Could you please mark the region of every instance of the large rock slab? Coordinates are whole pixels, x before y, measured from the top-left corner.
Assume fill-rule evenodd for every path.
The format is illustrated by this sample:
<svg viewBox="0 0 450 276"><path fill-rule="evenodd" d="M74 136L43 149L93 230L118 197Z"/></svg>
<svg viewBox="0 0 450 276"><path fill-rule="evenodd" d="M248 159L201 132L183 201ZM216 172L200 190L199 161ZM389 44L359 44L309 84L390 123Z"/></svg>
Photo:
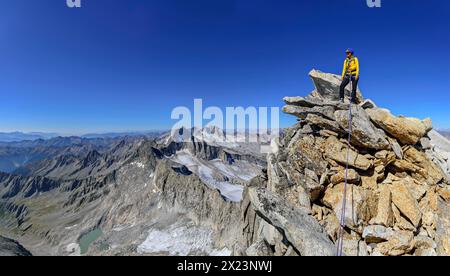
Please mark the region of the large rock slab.
<svg viewBox="0 0 450 276"><path fill-rule="evenodd" d="M335 174L331 176L330 180L332 184L337 184L342 183L345 181L346 171L347 170L343 169L341 170L340 170ZM359 174L353 169L349 169L347 173L347 179L348 183L354 184L358 184L360 182L361 178Z"/></svg>
<svg viewBox="0 0 450 276"><path fill-rule="evenodd" d="M361 103L358 105L364 109L375 108L378 106L371 100L371 99L367 99L365 100Z"/></svg>
<svg viewBox="0 0 450 276"><path fill-rule="evenodd" d="M450 183L450 152L445 152L440 150L436 148L432 149L434 150L428 150L426 153L428 158L431 160L440 167L445 176L447 182Z"/></svg>
<svg viewBox="0 0 450 276"><path fill-rule="evenodd" d="M324 106L325 102L321 99L316 97L309 97L311 96L305 97L296 96L294 97L287 97L283 98L283 101L288 105L304 107Z"/></svg>
<svg viewBox="0 0 450 276"><path fill-rule="evenodd" d="M334 256L335 247L316 219L308 215L308 211L299 208L295 208L287 204L285 200L263 188L250 188L248 191L251 202L256 211L273 225L283 230L290 243L299 251L302 256Z"/></svg>
<svg viewBox="0 0 450 276"><path fill-rule="evenodd" d="M246 255L249 256L272 256L273 254L268 244L264 240L260 240L249 246L246 250Z"/></svg>
<svg viewBox="0 0 450 276"><path fill-rule="evenodd" d="M358 186L351 184L347 185L346 201L345 212L345 216L344 220L346 225L351 228L355 229L364 222L370 220L371 216L371 212L369 204L370 202L369 198L374 194ZM339 184L328 188L325 192L323 199L323 203L327 206L332 208L337 218L340 219L342 210L342 206L344 191L344 182Z"/></svg>
<svg viewBox="0 0 450 276"><path fill-rule="evenodd" d="M316 88L317 94L322 98L327 100L338 101L339 99L339 89L342 81L340 76L334 74L324 73L320 71L316 70L312 70L309 75L313 81ZM357 92L357 103L362 103L363 99L361 92L358 87ZM346 97L350 97L351 94L350 85L348 85L345 90Z"/></svg>
<svg viewBox="0 0 450 276"><path fill-rule="evenodd" d="M412 147L407 147L404 151L404 160L420 168L420 170L412 173L412 176L419 181L424 182L430 185L434 185L440 182L444 177L443 172L439 166L430 160L426 154L417 150L416 148Z"/></svg>
<svg viewBox="0 0 450 276"><path fill-rule="evenodd" d="M438 204L438 209L437 214L438 218L436 230L437 253L440 255L450 256L450 213L449 211L450 207L450 203L439 199Z"/></svg>
<svg viewBox="0 0 450 276"><path fill-rule="evenodd" d="M382 254L388 256L396 256L403 255L407 253L411 252L414 246L413 241L414 236L412 232L408 231L396 231L389 239L387 242L380 243L377 247L377 250Z"/></svg>
<svg viewBox="0 0 450 276"><path fill-rule="evenodd" d="M287 158L290 164L287 169L294 170L299 172L303 172L305 168L315 171L317 175L321 175L325 173L327 169L327 163L323 156L322 152L324 146L321 138L311 135L307 135L302 137L290 145L287 149ZM295 183L299 183L302 181L295 181Z"/></svg>
<svg viewBox="0 0 450 276"><path fill-rule="evenodd" d="M335 120L334 115L335 109L331 106L323 106L305 107L290 105L288 105L283 107L283 112L288 114L293 115L299 118L304 119L309 115L307 114L313 114L317 115L322 116L330 120Z"/></svg>
<svg viewBox="0 0 450 276"><path fill-rule="evenodd" d="M329 106L327 107L332 107L336 110L347 110L349 107L349 103L342 103L339 101L335 101L318 96L317 91L313 91L311 94L306 97L297 96L291 97L286 97L282 100L288 105L303 107L313 107L317 106L324 107Z"/></svg>
<svg viewBox="0 0 450 276"><path fill-rule="evenodd" d="M324 129L330 130L337 133L344 133L343 129L340 128L339 124L332 120L330 120L314 114L308 114L306 118L306 122Z"/></svg>
<svg viewBox="0 0 450 276"><path fill-rule="evenodd" d="M366 111L373 122L378 126L388 133L399 140L403 144L410 145L414 145L418 143L420 139L426 135L427 129L427 125L422 121L416 118L401 117L397 117L391 114L389 110L385 109L377 108L367 109Z"/></svg>
<svg viewBox="0 0 450 276"><path fill-rule="evenodd" d="M406 185L402 181L398 181L389 186L390 188L392 196L392 201L394 204L407 219L417 228L421 222L422 214L420 210L419 205L417 201L413 196Z"/></svg>
<svg viewBox="0 0 450 276"><path fill-rule="evenodd" d="M446 152L450 152L450 140L449 140L436 131L434 130L432 130L427 134L430 139L430 143L435 147L441 150Z"/></svg>
<svg viewBox="0 0 450 276"><path fill-rule="evenodd" d="M414 240L413 245L414 243L414 248L419 249L436 249L437 245L435 241L431 238L427 236L419 235L415 237Z"/></svg>
<svg viewBox="0 0 450 276"><path fill-rule="evenodd" d="M388 227L392 227L394 224L394 216L393 211L391 206L392 204L392 199L391 192L388 186L386 185L380 185L378 192L379 197L377 209L377 215L371 222L372 224L376 224L381 225Z"/></svg>
<svg viewBox="0 0 450 276"><path fill-rule="evenodd" d="M344 239L343 242L343 253L347 256L368 256L367 248L367 244L363 241L361 241L357 239Z"/></svg>
<svg viewBox="0 0 450 276"><path fill-rule="evenodd" d="M389 138L387 138L390 144L392 150L395 154L398 159L403 159L403 152L402 147L401 147L396 139L388 137Z"/></svg>
<svg viewBox="0 0 450 276"><path fill-rule="evenodd" d="M365 226L362 236L365 239L366 243L377 243L384 242L388 240L394 235L394 230L393 232L392 228L387 228L383 226L379 225L371 225L366 227Z"/></svg>
<svg viewBox="0 0 450 276"><path fill-rule="evenodd" d="M325 156L343 165L345 165L347 161L347 146L341 142L334 136L330 136L327 140L325 144ZM352 149L349 149L349 166L358 169L366 171L373 165L371 161L364 156L360 154Z"/></svg>
<svg viewBox="0 0 450 276"><path fill-rule="evenodd" d="M11 239L0 236L0 256L32 256L32 254L26 249L16 241Z"/></svg>
<svg viewBox="0 0 450 276"><path fill-rule="evenodd" d="M450 141L435 130L431 130L428 134L429 139L430 137L430 143L433 149L428 150L427 153L428 157L435 163L439 165L442 170L445 174L447 182L450 182Z"/></svg>
<svg viewBox="0 0 450 276"><path fill-rule="evenodd" d="M358 146L367 147L365 148L380 150L389 148L390 144L385 138L384 132L375 127L372 123L369 117L365 111L360 107L356 105L352 105L352 142ZM349 128L349 111L337 110L334 115L341 128L348 130Z"/></svg>

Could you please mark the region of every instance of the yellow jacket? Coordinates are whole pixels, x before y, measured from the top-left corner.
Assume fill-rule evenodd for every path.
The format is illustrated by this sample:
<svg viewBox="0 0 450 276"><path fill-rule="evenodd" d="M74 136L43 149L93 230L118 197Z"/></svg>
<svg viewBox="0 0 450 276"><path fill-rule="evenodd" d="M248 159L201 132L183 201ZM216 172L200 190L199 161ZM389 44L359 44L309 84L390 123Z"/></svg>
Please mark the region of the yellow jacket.
<svg viewBox="0 0 450 276"><path fill-rule="evenodd" d="M359 66L359 62L357 57L353 57L350 59L345 59L343 67L342 76L343 77L346 75L351 73L354 76L359 77L360 68Z"/></svg>

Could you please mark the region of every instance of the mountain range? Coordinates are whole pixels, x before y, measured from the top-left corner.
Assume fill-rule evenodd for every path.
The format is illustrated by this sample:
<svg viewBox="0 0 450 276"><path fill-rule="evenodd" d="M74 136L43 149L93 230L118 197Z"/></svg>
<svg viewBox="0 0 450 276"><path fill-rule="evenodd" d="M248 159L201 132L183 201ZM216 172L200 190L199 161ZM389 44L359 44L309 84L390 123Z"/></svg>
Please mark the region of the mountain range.
<svg viewBox="0 0 450 276"><path fill-rule="evenodd" d="M16 142L20 141L29 140L48 139L53 138L58 136L58 134L54 133L34 132L29 133L19 132L0 132L0 142Z"/></svg>
<svg viewBox="0 0 450 276"><path fill-rule="evenodd" d="M30 133L22 132L0 132L0 142L18 142L25 141L46 140L59 137L66 138L71 137L69 136L56 133L36 132L28 132ZM142 136L152 138L159 136L166 131L138 131L134 132L120 132L98 133L91 133L78 136L76 137L79 138L93 139L98 138L110 138L131 137L135 137Z"/></svg>
<svg viewBox="0 0 450 276"><path fill-rule="evenodd" d="M367 99L358 91L358 104L341 103L337 101L340 77L314 70L309 73L316 89L305 97L286 97L283 111L297 118L298 122L270 140L265 137L246 137L251 133L239 133L234 141L227 140L225 131L218 128L184 129L151 137L143 135L120 137L64 137L0 143L0 255L154 255L325 256L334 255L341 239L343 254L355 256L423 256L450 255L450 142L434 129L431 120L396 116ZM349 110L352 111L352 132L349 140Z"/></svg>

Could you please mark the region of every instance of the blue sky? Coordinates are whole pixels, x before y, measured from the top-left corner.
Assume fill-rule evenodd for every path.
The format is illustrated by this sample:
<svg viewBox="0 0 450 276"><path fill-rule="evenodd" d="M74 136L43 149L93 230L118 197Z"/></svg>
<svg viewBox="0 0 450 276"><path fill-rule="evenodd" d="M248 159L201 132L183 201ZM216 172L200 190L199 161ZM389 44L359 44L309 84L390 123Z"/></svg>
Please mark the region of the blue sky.
<svg viewBox="0 0 450 276"><path fill-rule="evenodd" d="M391 109L393 113L423 118L431 116L437 128L450 128L450 32L450 2L443 0L384 1L381 9L368 9L365 0L344 0L340 1L318 0L311 1L281 0L82 0L83 7L79 9L67 9L64 0L0 0L0 131L52 131L75 134L90 132L161 129L169 128L175 121L170 119L172 108L181 105L193 107L193 98L202 98L205 106L282 106L282 97L289 95L306 95L314 88L307 74L313 67L327 72L340 73L346 47L353 47L360 60L362 75L360 85L365 97L371 98L381 106ZM283 127L294 123L295 119L285 115L280 118Z"/></svg>

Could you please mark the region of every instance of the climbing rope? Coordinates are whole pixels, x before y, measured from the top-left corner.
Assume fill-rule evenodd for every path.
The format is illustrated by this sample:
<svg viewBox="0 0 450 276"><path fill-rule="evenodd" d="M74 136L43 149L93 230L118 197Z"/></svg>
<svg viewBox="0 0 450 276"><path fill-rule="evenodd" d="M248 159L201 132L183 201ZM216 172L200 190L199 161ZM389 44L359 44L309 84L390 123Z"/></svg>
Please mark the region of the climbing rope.
<svg viewBox="0 0 450 276"><path fill-rule="evenodd" d="M346 201L348 178L349 165L350 145L352 134L352 98L349 105L349 125L347 147L346 165L345 172L344 191L343 196L341 213L340 222L340 227L338 235L337 250L337 256L342 256L343 246L343 240L345 223L346 205ZM351 78L350 76L350 87L352 90L352 85Z"/></svg>

